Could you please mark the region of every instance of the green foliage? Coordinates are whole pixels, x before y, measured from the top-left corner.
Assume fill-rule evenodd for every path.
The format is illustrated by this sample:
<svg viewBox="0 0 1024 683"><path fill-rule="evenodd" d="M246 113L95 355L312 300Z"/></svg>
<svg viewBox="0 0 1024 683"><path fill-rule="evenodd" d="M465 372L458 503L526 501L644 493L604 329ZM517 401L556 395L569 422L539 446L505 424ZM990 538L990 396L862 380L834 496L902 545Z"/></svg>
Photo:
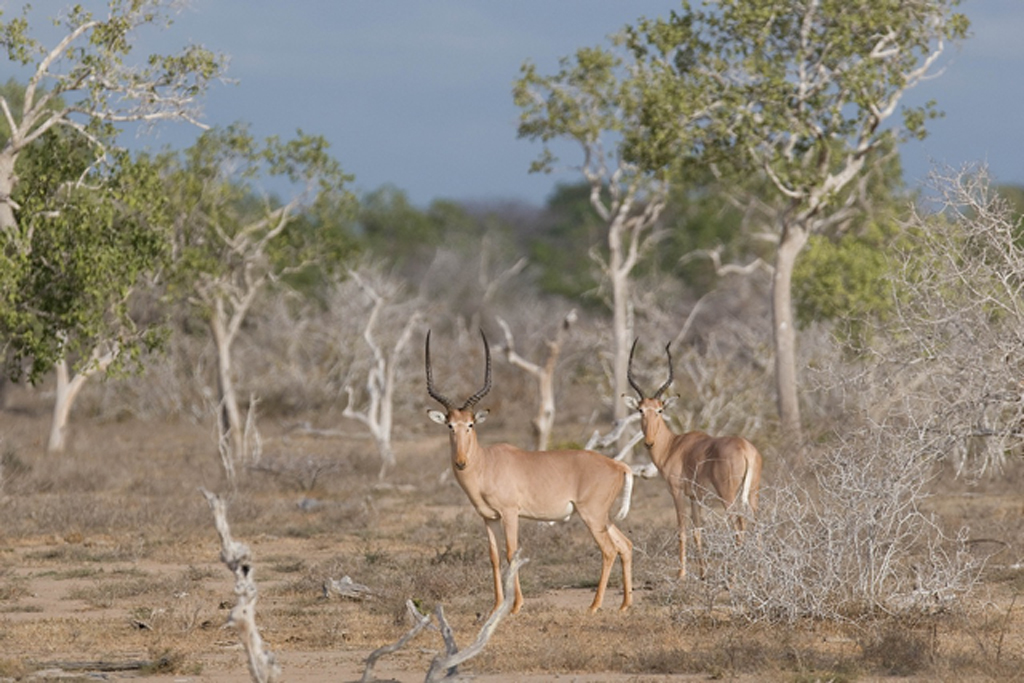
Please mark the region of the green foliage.
<svg viewBox="0 0 1024 683"><path fill-rule="evenodd" d="M1024 190L1024 186L1018 185L1001 185L996 187L996 191L1002 200L1006 202L1009 216L1011 220L1018 224L1024 225Z"/></svg>
<svg viewBox="0 0 1024 683"><path fill-rule="evenodd" d="M800 324L807 325L816 320L830 320L836 324L838 333L855 349L864 348L870 340L869 334L874 322L883 322L894 309L894 283L888 253L906 242L894 222L870 223L865 229L835 239L822 235L811 236L801 258L794 269L793 292L797 319Z"/></svg>
<svg viewBox="0 0 1024 683"><path fill-rule="evenodd" d="M585 144L595 143L605 133L625 130L624 123L631 107L635 109L635 101L628 89L628 81L622 79L622 60L611 52L600 48L580 48L573 58L562 58L558 73L549 77L540 76L534 64L526 63L521 69L521 77L514 85L513 96L515 104L522 109L518 137L545 142L544 151L531 167L531 172L550 172L558 159L546 144L557 139L575 140ZM543 98L536 96L539 91L547 94Z"/></svg>
<svg viewBox="0 0 1024 683"><path fill-rule="evenodd" d="M125 151L114 155L110 166L93 167L93 152L80 138L56 129L36 141L19 166L22 179L15 197L21 206L20 243L30 245L28 250L7 250L4 255L3 304L0 308L0 328L8 343L8 374L18 379L27 360L31 362L28 379L35 383L62 357L87 363L93 349L103 345L116 346L121 367L161 340L158 326L139 326L131 311L133 289L162 265L168 255L166 235L167 207L156 170L147 157L131 158Z"/></svg>
<svg viewBox="0 0 1024 683"><path fill-rule="evenodd" d="M954 11L959 0L930 0L912 3L869 0L828 0L812 5L794 0L726 0L694 9L688 4L667 19L643 20L625 30L621 39L644 67L643 119L646 127L631 156L652 169L696 157L716 164L717 172L735 179L748 178L753 170L764 171L792 209L819 212L842 203L840 171L857 170L872 147L891 146L897 136L923 138L927 121L937 115L933 103L903 107L903 127L880 126L905 90L919 81L920 71L941 41L960 40L966 35L967 19Z"/></svg>
<svg viewBox="0 0 1024 683"><path fill-rule="evenodd" d="M312 286L341 272L355 248L349 225L355 201L343 185L351 179L328 153L323 137L304 135L300 130L296 138L283 142L275 136L259 142L243 123L207 131L183 154L169 153L162 157L167 195L176 213L174 236L176 260L171 279L171 295L193 300L201 283L206 287L195 300L205 307L221 296L230 296L231 287L246 289L257 281L283 281L298 286ZM263 186L277 182L293 193L287 203L264 192Z"/></svg>
<svg viewBox="0 0 1024 683"><path fill-rule="evenodd" d="M704 184L679 181L674 184L662 217L662 224L668 235L660 242L654 255L655 265L660 271L674 275L700 293L708 291L716 285L718 277L709 259L691 259L686 257L698 250L720 250L720 257L725 264L742 262L753 256L763 256L744 234L743 215L729 203L716 184L706 180Z"/></svg>
<svg viewBox="0 0 1024 683"><path fill-rule="evenodd" d="M8 20L0 16L0 44L10 62L33 69L27 88L9 80L0 90L4 116L0 125L0 239L0 326L11 376L19 376L24 364L30 364L29 379L35 382L58 360L72 360L80 371L96 352L116 352L114 370L159 341L159 328L140 323L131 309L137 285L162 268L169 253L165 229L170 225L165 198L153 161L144 157L134 159L116 147L116 126L130 122L152 122L168 119L194 121L195 101L222 72L225 60L203 48L191 46L172 56L153 55L130 63L138 28L166 23L173 4L164 0L109 0L104 17L97 17L78 4L68 8L54 24L61 36L51 47L32 37L27 4L20 15Z"/></svg>
<svg viewBox="0 0 1024 683"><path fill-rule="evenodd" d="M437 199L424 209L414 206L409 200L405 192L391 185L385 185L365 195L360 204L356 226L356 232L363 248L411 280L418 280L429 265L438 249L445 249L472 257L472 262L478 260L484 242L500 253L509 251L513 237L511 224L501 215L501 210L484 207L472 208L451 200Z"/></svg>
<svg viewBox="0 0 1024 683"><path fill-rule="evenodd" d="M59 62L62 66L60 74L50 72L51 94L73 101L76 111L97 118L120 121L167 118L189 118L188 107L224 70L226 59L200 46L188 46L174 55L150 55L141 62L129 65L126 61L136 47L134 34L142 25L169 26L173 4L164 0L108 0L106 18L99 18L79 4L71 6L55 25L61 24L65 36L76 38L63 45ZM40 66L51 49L31 36L26 6L21 16L8 21L0 21L0 44L7 53L8 60L19 64Z"/></svg>
<svg viewBox="0 0 1024 683"><path fill-rule="evenodd" d="M603 248L603 224L594 211L589 199L590 187L584 183L571 185L559 184L548 200L543 221L543 229L533 236L529 244L531 259L539 269L539 285L543 291L584 302L597 286L594 269L596 264L586 255L593 249Z"/></svg>
<svg viewBox="0 0 1024 683"><path fill-rule="evenodd" d="M371 251L382 255L393 263L400 266L428 255L441 243L444 229L443 223L434 219L427 213L412 205L404 191L388 184L362 197L358 218L358 226L361 237Z"/></svg>

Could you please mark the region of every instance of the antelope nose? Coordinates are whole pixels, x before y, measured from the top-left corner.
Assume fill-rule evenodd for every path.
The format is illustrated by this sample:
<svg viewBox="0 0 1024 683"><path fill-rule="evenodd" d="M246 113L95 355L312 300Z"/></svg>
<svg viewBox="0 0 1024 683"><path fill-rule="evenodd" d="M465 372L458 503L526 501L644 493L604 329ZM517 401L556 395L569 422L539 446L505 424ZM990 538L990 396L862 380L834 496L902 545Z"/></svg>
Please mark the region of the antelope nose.
<svg viewBox="0 0 1024 683"><path fill-rule="evenodd" d="M454 463L456 468L460 471L464 470L466 468L467 464L464 462L458 462Z"/></svg>

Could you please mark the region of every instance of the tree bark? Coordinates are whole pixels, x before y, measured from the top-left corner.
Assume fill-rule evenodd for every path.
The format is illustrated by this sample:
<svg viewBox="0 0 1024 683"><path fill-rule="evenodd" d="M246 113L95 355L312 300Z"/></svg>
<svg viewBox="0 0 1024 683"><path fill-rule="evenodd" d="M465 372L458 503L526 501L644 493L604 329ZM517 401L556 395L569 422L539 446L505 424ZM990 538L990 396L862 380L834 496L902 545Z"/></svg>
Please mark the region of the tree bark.
<svg viewBox="0 0 1024 683"><path fill-rule="evenodd" d="M609 231L609 248L610 252L609 273L612 289L614 354L613 365L613 391L612 400L614 421L618 422L625 418L627 409L620 397L628 392L627 377L628 357L632 333L632 322L629 313L629 275L633 265L624 254L623 235L624 227L620 219L616 219Z"/></svg>
<svg viewBox="0 0 1024 683"><path fill-rule="evenodd" d="M83 369L73 377L70 376L67 360L62 357L55 365L56 385L54 406L47 448L47 453L64 453L67 443L67 427L69 422L70 412L74 402L88 378L97 373L105 370L111 363L115 354L111 352L101 356L94 352L94 362Z"/></svg>
<svg viewBox="0 0 1024 683"><path fill-rule="evenodd" d="M549 448L556 412L554 384L554 374L564 337L577 316L574 308L564 318L558 327L553 341L547 341L548 355L543 366L528 361L515 351L513 335L509 326L500 316L497 321L504 331L506 343L505 350L508 361L537 378L539 404L537 413L532 422L534 437L533 450L541 451Z"/></svg>
<svg viewBox="0 0 1024 683"><path fill-rule="evenodd" d="M792 305L792 276L797 256L808 240L808 231L801 225L790 224L782 226L781 238L776 257L771 293L775 358L777 405L781 426L784 434L788 439L800 440L801 428L796 362L796 335Z"/></svg>
<svg viewBox="0 0 1024 683"><path fill-rule="evenodd" d="M242 458L244 445L242 420L232 376L231 346L233 342L233 336L226 324L222 301L218 298L210 318L210 326L216 348L217 366L217 383L220 419L220 435L222 439L226 438L231 449L231 457L235 459Z"/></svg>
<svg viewBox="0 0 1024 683"><path fill-rule="evenodd" d="M0 231L6 233L10 239L18 225L11 198L14 189L15 179L14 167L15 161L13 154L5 153L0 155Z"/></svg>

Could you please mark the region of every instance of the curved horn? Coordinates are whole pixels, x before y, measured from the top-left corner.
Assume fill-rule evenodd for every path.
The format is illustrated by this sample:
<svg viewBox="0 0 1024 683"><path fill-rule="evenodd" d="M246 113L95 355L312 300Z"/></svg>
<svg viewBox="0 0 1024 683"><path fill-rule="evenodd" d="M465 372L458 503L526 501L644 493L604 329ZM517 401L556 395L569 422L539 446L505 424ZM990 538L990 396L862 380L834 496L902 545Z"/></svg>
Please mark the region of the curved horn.
<svg viewBox="0 0 1024 683"><path fill-rule="evenodd" d="M636 347L638 342L638 338L635 338L630 353L627 368L627 379L629 383L637 393L641 401L645 398L644 394L635 380L632 370L632 363Z"/></svg>
<svg viewBox="0 0 1024 683"><path fill-rule="evenodd" d="M480 331L484 346L485 351L486 365L484 386L478 391L466 400L460 410L465 410L475 406L476 403L488 393L491 387L491 360L488 343L486 337L481 329Z"/></svg>
<svg viewBox="0 0 1024 683"><path fill-rule="evenodd" d="M433 385L432 372L430 360L430 330L426 335L425 352L425 359L427 388L428 394L443 405L449 412L453 407L451 400L436 391Z"/></svg>
<svg viewBox="0 0 1024 683"><path fill-rule="evenodd" d="M659 399L664 391L669 387L673 380L673 374L672 361L670 351L671 341L666 345L665 349L668 360L668 367L669 371L668 378L665 382L655 393L651 398Z"/></svg>

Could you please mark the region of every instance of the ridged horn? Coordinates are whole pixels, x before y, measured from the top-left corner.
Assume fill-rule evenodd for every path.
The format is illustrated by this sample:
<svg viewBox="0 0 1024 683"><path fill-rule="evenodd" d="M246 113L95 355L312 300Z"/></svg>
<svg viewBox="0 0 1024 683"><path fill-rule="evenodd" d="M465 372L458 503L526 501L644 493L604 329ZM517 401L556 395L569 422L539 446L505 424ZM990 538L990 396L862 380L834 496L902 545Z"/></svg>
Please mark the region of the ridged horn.
<svg viewBox="0 0 1024 683"><path fill-rule="evenodd" d="M665 350L667 356L669 375L668 373L668 378L665 382L655 393L652 397L654 399L660 399L662 394L669 386L673 380L673 373L672 360L670 352L671 341L666 345Z"/></svg>
<svg viewBox="0 0 1024 683"><path fill-rule="evenodd" d="M635 337L630 353L627 368L627 379L629 383L637 393L640 400L643 400L645 397L643 392L635 380L632 370L632 364L635 351L639 339Z"/></svg>
<svg viewBox="0 0 1024 683"><path fill-rule="evenodd" d="M427 387L428 394L444 406L447 411L451 411L453 407L452 401L435 390L433 384L432 372L430 358L430 330L426 335L425 352L425 360Z"/></svg>
<svg viewBox="0 0 1024 683"><path fill-rule="evenodd" d="M489 350L489 345L482 329L480 331L484 346L486 363L484 386L474 394L468 398L460 410L465 410L471 408L482 398L488 393L491 387L491 358Z"/></svg>

